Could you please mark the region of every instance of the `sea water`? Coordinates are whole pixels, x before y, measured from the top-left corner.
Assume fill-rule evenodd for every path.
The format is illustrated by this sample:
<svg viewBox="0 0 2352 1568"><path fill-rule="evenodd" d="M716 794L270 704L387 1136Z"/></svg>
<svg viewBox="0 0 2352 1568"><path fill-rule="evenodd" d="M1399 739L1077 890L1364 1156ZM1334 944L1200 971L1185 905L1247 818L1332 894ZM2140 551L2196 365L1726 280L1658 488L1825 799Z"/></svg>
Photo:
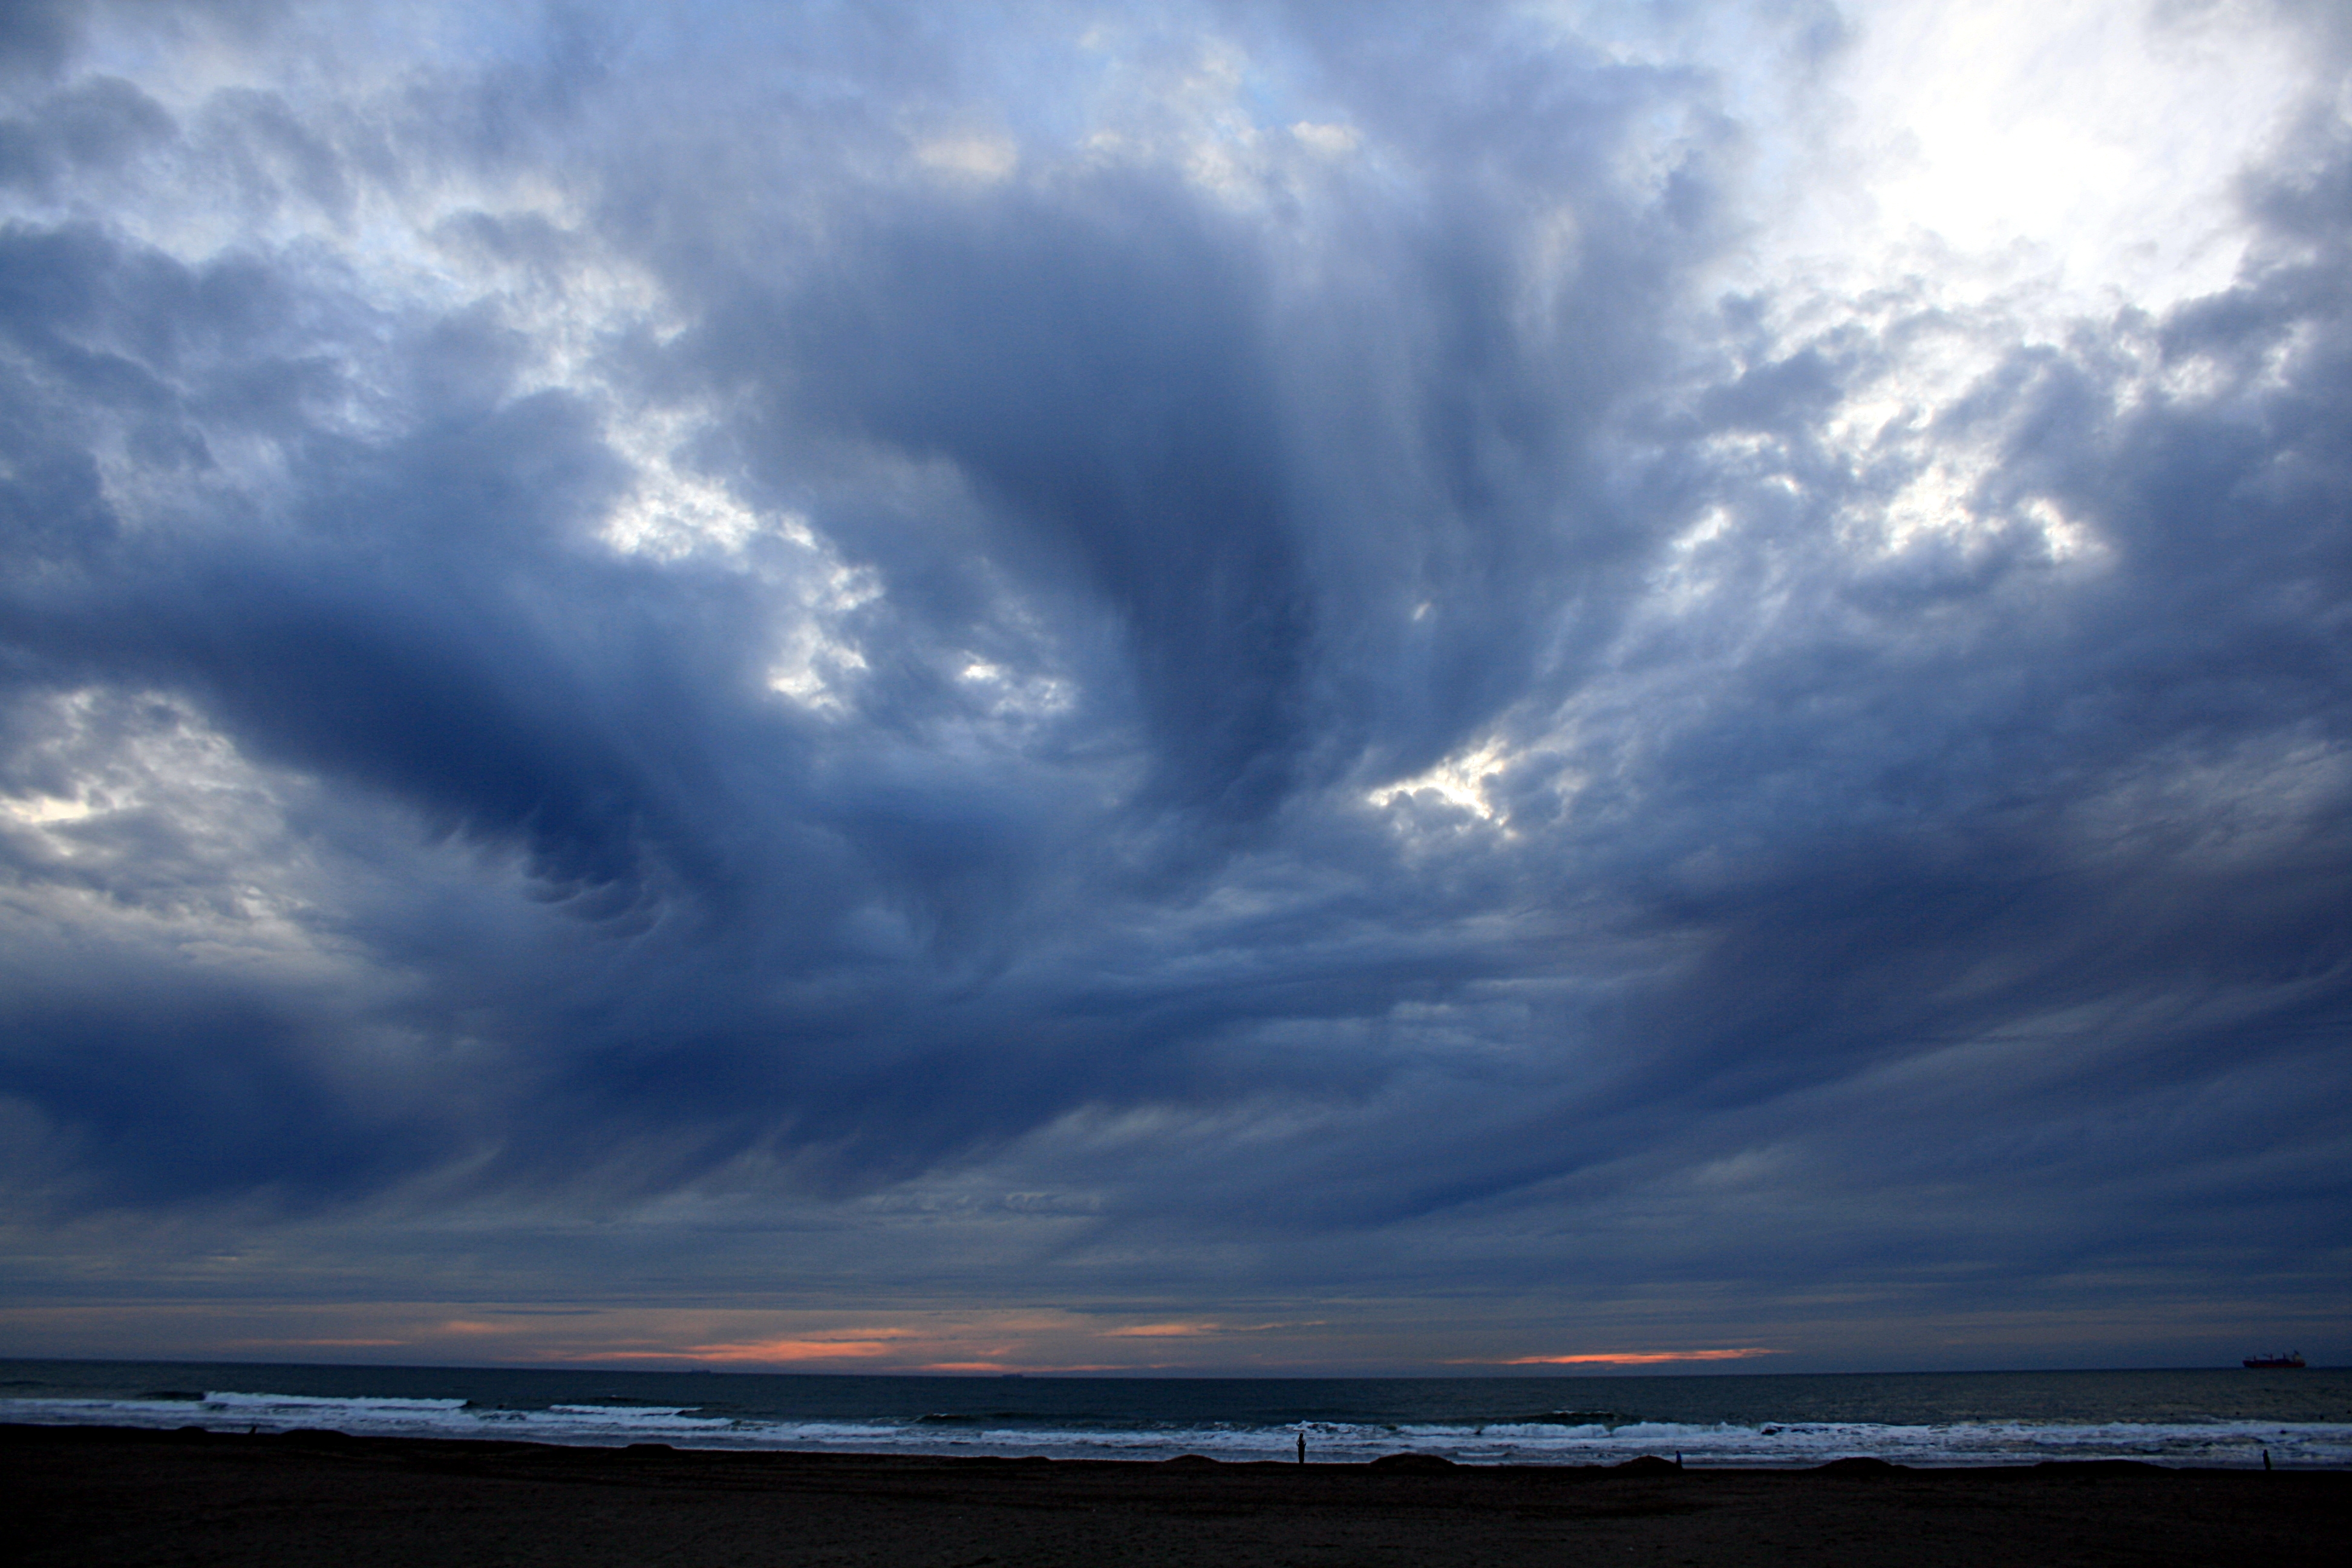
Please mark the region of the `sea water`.
<svg viewBox="0 0 2352 1568"><path fill-rule="evenodd" d="M2204 1468L2352 1468L2352 1372L2205 1370L1821 1375L1748 1374L1321 1379L883 1376L0 1360L0 1422L276 1432L317 1427L353 1434L611 1446L654 1442L680 1447L1159 1460L1192 1453L1225 1460L1294 1459L1303 1433L1311 1461L1348 1462L1412 1451L1472 1464L1610 1464L1643 1455L1681 1456L1689 1466L1797 1468L1859 1455L1912 1466L1990 1466L2110 1458Z"/></svg>

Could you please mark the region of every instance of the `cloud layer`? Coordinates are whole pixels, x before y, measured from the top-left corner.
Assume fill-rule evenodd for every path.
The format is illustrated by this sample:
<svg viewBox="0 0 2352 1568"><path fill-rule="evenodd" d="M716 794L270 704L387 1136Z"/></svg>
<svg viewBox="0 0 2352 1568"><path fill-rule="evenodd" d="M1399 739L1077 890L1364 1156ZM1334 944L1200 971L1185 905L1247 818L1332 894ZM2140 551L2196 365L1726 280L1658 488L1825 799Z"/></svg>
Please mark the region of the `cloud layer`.
<svg viewBox="0 0 2352 1568"><path fill-rule="evenodd" d="M2168 6L2087 30L2017 5L1949 18L1897 4L1864 8L1011 6L985 25L920 7L19 7L0 41L0 1100L18 1348L603 1355L799 1344L781 1363L1416 1367L1770 1351L1803 1366L2194 1360L2284 1335L2312 1348L2342 1304L2352 860L2352 126L2340 89L2352 42L2322 6ZM2049 90L2053 60L2101 79L2078 102Z"/></svg>

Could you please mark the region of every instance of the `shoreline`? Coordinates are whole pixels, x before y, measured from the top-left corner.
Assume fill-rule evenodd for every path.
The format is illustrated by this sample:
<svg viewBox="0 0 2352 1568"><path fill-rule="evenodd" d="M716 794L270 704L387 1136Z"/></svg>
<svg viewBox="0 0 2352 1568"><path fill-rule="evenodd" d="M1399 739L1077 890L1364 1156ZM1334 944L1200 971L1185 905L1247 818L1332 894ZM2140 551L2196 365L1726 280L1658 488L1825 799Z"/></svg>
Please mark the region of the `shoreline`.
<svg viewBox="0 0 2352 1568"><path fill-rule="evenodd" d="M31 1564L736 1564L1211 1563L1215 1563L1485 1564L1597 1552L1739 1567L1808 1552L1843 1563L2204 1563L2252 1554L2283 1563L2334 1562L2352 1510L2352 1471L2179 1469L2129 1460L2056 1461L2019 1468L1915 1468L1850 1459L1808 1469L1682 1468L1656 1457L1612 1466L1460 1465L1424 1456L1326 1464L1185 1457L1160 1461L565 1446L499 1439L357 1436L319 1429L270 1434L94 1426L5 1426L0 1452Z"/></svg>
<svg viewBox="0 0 2352 1568"><path fill-rule="evenodd" d="M354 1443L418 1445L444 1450L671 1453L688 1456L931 1463L1099 1465L1145 1468L1175 1463L1230 1469L1296 1469L1299 1463L1286 1448L1248 1458L1185 1451L1152 1458L1120 1452L1087 1454L991 1451L974 1447L928 1448L917 1445L867 1448L636 1438L627 1440L347 1430L339 1427L184 1423L175 1425L0 1419L0 1433L95 1431L148 1439L234 1438L331 1446ZM1989 1460L1972 1458L1934 1462L1849 1452L1814 1460L1764 1460L1660 1446L1618 1458L1454 1458L1400 1436L1396 1446L1380 1453L1335 1457L1310 1445L1304 1463L1310 1468L1350 1468L1412 1467L1475 1472L1537 1471L1575 1473L1619 1472L1657 1467L1686 1473L1783 1475L1811 1474L1841 1468L1915 1474L2021 1472L2063 1468L2080 1474L2099 1467L2187 1474L2352 1473L2352 1466L2293 1461L2189 1464L2136 1455L2095 1454L2080 1458Z"/></svg>

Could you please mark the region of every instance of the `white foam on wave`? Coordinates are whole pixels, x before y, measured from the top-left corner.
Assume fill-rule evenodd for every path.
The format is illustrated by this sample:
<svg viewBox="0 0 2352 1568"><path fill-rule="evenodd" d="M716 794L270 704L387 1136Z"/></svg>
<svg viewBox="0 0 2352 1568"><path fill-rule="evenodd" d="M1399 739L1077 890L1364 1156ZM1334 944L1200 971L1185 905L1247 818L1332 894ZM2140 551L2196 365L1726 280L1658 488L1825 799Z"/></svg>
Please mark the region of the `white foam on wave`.
<svg viewBox="0 0 2352 1568"><path fill-rule="evenodd" d="M1227 1460L1290 1459L1303 1430L1313 1459L1354 1463L1408 1449L1470 1464L1612 1464L1645 1454L1680 1454L1691 1466L1801 1468L1851 1456L1922 1467L2023 1465L2055 1459L2128 1458L2177 1467L2260 1468L2265 1452L2286 1468L2352 1468L2352 1424L2285 1424L2243 1421L2053 1425L2016 1422L1903 1425L1848 1422L1734 1424L1500 1422L1482 1425L1441 1423L1055 1426L978 1424L946 1427L908 1416L811 1420L732 1417L688 1406L562 1405L541 1408L476 1406L464 1400L209 1392L203 1399L0 1398L0 1422L278 1431L325 1427L362 1436L499 1438L583 1446L619 1446L645 1440L713 1448L1150 1459L1192 1452Z"/></svg>
<svg viewBox="0 0 2352 1568"><path fill-rule="evenodd" d="M1771 1468L1815 1465L1840 1458L1866 1457L1900 1464L1938 1467L2032 1464L2053 1459L2132 1458L2178 1466L2260 1466L2265 1449L2279 1462L2333 1467L2352 1465L2352 1425L2230 1421L2173 1424L2127 1423L2074 1425L2004 1422L1906 1425L1847 1422L1727 1424L1631 1423L1613 1427L1407 1426L1398 1430L1415 1448L1469 1462L1613 1463L1643 1453L1675 1452L1695 1464Z"/></svg>
<svg viewBox="0 0 2352 1568"><path fill-rule="evenodd" d="M640 1415L554 1411L520 1413L523 1425L532 1429L530 1435L557 1428L590 1435L610 1431L619 1436L640 1440L683 1436L719 1435L734 1430L740 1424L723 1416L700 1416L684 1414Z"/></svg>
<svg viewBox="0 0 2352 1568"><path fill-rule="evenodd" d="M233 1409L354 1409L388 1412L425 1412L460 1409L468 1402L464 1399L430 1399L380 1396L311 1396L292 1394L206 1392L202 1403L207 1406Z"/></svg>

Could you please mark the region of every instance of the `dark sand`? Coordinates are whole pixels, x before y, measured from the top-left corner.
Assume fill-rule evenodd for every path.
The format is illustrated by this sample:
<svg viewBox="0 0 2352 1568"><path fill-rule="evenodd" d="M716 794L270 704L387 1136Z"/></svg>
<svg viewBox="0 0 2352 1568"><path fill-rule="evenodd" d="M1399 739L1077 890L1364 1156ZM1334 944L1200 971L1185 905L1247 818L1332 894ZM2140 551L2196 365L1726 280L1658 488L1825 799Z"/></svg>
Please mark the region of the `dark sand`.
<svg viewBox="0 0 2352 1568"><path fill-rule="evenodd" d="M1856 1460L1814 1471L1676 1470L1656 1459L1610 1468L1096 1462L603 1449L342 1436L330 1432L259 1436L0 1426L10 1556L22 1564L325 1564L325 1568L650 1565L888 1564L895 1568L1045 1564L1471 1564L1651 1563L1715 1564L2311 1563L2345 1562L2352 1473L2177 1471L2113 1462L1996 1470L1906 1470Z"/></svg>

